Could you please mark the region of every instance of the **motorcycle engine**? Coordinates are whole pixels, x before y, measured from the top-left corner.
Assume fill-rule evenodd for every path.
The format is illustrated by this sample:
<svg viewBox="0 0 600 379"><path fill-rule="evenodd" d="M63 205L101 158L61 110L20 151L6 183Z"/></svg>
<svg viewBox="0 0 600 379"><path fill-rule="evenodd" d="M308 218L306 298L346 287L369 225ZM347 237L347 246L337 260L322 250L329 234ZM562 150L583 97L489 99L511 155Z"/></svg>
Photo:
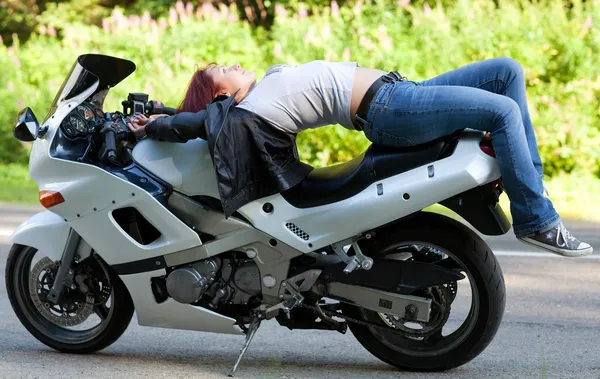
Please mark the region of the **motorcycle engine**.
<svg viewBox="0 0 600 379"><path fill-rule="evenodd" d="M225 304L247 304L251 298L261 294L261 285L259 267L250 259L236 259L232 253L232 257L216 257L196 262L173 270L166 278L166 288L170 297L179 302L189 304L196 304L216 309Z"/></svg>

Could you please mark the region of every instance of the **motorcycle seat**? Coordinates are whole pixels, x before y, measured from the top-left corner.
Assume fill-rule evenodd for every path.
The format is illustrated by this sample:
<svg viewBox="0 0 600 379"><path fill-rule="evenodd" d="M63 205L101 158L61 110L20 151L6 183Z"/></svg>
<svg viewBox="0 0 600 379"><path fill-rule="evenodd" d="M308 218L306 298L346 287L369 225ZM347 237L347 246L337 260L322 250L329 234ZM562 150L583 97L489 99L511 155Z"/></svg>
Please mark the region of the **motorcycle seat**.
<svg viewBox="0 0 600 379"><path fill-rule="evenodd" d="M321 168L316 168L299 184L283 192L282 196L292 205L297 208L307 208L320 206L348 199L360 192L375 182L438 160L445 151L444 147L448 145L448 137L420 145L402 148L381 146L372 144L367 150L348 162Z"/></svg>

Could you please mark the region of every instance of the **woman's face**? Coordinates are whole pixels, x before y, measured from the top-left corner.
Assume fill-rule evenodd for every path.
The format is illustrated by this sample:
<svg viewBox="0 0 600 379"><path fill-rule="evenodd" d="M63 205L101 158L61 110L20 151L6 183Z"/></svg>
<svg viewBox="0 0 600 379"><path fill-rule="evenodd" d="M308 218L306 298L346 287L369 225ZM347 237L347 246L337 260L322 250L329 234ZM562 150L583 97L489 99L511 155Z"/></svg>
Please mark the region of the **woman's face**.
<svg viewBox="0 0 600 379"><path fill-rule="evenodd" d="M217 66L209 69L209 74L212 78L215 85L216 91L215 97L223 94L230 96L237 91L240 90L240 95L245 95L256 82L256 73L242 69L239 64L236 64L231 66Z"/></svg>

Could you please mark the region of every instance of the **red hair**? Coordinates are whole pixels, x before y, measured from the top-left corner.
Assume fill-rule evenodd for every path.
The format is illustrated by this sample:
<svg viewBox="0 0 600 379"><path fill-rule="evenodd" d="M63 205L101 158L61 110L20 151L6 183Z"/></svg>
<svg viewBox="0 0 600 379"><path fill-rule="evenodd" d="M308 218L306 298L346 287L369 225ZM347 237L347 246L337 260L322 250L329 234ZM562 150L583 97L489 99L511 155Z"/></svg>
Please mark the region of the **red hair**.
<svg viewBox="0 0 600 379"><path fill-rule="evenodd" d="M215 96L216 90L215 84L212 78L207 71L208 69L216 67L217 63L210 63L205 67L197 70L192 77L185 96L178 108L178 112L191 112L195 113L205 109L207 105L213 101Z"/></svg>

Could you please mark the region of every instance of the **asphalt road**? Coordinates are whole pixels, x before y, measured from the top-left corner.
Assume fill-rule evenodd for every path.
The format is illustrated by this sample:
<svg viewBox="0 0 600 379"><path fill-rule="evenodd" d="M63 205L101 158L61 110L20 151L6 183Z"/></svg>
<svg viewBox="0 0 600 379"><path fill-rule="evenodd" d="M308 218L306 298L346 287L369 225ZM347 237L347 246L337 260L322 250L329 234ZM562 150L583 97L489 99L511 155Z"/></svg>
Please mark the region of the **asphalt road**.
<svg viewBox="0 0 600 379"><path fill-rule="evenodd" d="M600 378L600 254L582 259L567 259L548 254L537 254L527 246L517 242L510 235L488 239L490 246L499 253L499 260L506 278L507 304L503 323L494 341L480 356L462 367L443 373L417 373L400 371L376 359L356 342L351 333L344 335L333 332L288 330L271 321L263 324L238 371L239 378L522 378ZM225 378L236 358L243 341L243 337L141 327L134 320L120 340L100 353L84 356L57 353L41 344L29 334L16 318L7 299L3 279L0 285L0 378L72 378L77 377L100 378ZM12 209L0 205L0 270L4 271L8 247L8 232L37 209ZM574 234L600 250L600 224L566 222Z"/></svg>

